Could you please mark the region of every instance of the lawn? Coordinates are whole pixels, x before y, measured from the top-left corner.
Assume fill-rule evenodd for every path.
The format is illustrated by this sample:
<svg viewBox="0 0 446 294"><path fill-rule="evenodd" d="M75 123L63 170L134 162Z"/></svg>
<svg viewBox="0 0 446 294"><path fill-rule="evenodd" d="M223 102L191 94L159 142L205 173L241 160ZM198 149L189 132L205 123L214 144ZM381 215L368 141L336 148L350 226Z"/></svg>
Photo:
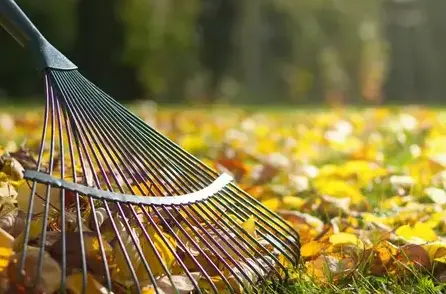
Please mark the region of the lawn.
<svg viewBox="0 0 446 294"><path fill-rule="evenodd" d="M302 259L291 284L283 285L280 292L291 293L439 293L446 278L446 190L446 112L439 108L409 107L395 107L336 109L294 108L279 107L274 109L247 107L177 108L155 107L143 104L129 106L143 119L218 171L229 171L234 175L239 185L269 208L283 216L300 234L302 245L301 251ZM43 109L38 107L9 107L0 112L0 142L4 151L13 152L22 145L35 150L40 137Z"/></svg>

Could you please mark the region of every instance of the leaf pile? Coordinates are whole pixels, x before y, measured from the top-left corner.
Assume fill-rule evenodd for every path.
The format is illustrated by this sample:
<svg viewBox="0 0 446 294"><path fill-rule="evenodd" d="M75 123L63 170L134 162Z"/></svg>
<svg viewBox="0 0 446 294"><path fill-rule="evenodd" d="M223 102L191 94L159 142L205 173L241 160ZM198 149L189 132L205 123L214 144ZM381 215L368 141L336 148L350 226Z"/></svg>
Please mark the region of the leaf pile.
<svg viewBox="0 0 446 294"><path fill-rule="evenodd" d="M349 111L341 109L324 112L287 114L283 113L250 113L235 109L227 111L183 111L138 109L139 115L183 147L217 170L231 173L242 188L283 217L298 231L301 237L302 271L294 274L294 279L309 279L321 285L340 283L354 277L368 275L402 278L419 273L429 274L436 283L446 282L446 123L437 112L418 107L393 110L384 108ZM0 177L0 269L8 282L22 284L31 281L15 281L14 267L15 259L24 248L20 248L29 191L23 179L23 169L34 165L40 137L41 117L33 111L17 116L2 113L0 143L3 147ZM85 235L89 245L87 256L89 268L88 284L92 293L102 293L104 281L100 279L99 243L103 241L107 256L116 267L112 269L114 281L128 288L130 273L120 265L125 261L113 240L99 240L89 231L86 208ZM164 265L175 271L176 263L168 247L178 248L176 242L155 226L148 226L149 234L159 241L156 245L164 263L151 259L151 267L160 269L157 283L168 294L172 282L187 293L195 288L190 279L179 273L170 281L162 275ZM58 280L50 276L60 276L59 258L61 254L59 241L60 227L56 213L49 223L49 233L56 232L47 236L48 254L44 255L42 292L51 293L59 288ZM82 277L76 269L80 269L77 247L76 220L71 223L67 213L67 244L75 244L68 248L67 256L72 267L66 282L72 292L79 293ZM33 276L35 268L42 223L38 218L33 222L25 269ZM140 238L141 246L146 256L154 256L153 249ZM139 263L136 274L143 276L145 266ZM155 293L149 282L144 293ZM243 225L249 232L252 220L248 220ZM196 281L204 281L198 274L194 273ZM131 235L122 238L131 242ZM205 282L199 286L206 288Z"/></svg>
<svg viewBox="0 0 446 294"><path fill-rule="evenodd" d="M377 276L389 275L395 278L403 278L421 272L432 277L435 282L444 283L446 275L446 122L438 112L419 107L409 107L402 109L375 108L358 111L348 111L343 109L307 114L282 113L278 114L264 113L247 114L240 111L218 116L196 113L192 116L178 114L176 129L170 132L171 137L220 171L231 172L243 188L270 208L278 212L298 230L302 240L303 274L296 278L310 279L321 285L342 282L356 276L372 275ZM213 122L200 125L200 120Z"/></svg>

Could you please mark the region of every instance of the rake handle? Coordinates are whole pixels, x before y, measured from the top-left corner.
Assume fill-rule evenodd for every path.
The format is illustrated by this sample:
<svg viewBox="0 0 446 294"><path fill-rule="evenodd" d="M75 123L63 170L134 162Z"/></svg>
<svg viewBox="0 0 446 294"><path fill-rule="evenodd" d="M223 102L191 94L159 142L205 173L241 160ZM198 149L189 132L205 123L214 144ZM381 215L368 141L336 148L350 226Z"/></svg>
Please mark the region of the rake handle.
<svg viewBox="0 0 446 294"><path fill-rule="evenodd" d="M35 58L37 63L41 69L50 68L55 69L68 70L77 69L77 67L61 53L49 43L32 22L17 4L14 0L0 0L0 24L22 47L29 48Z"/></svg>
<svg viewBox="0 0 446 294"><path fill-rule="evenodd" d="M45 39L39 31L30 20L27 16L15 2L11 0L0 0L0 23L5 30L23 47L27 46L29 42L36 44L40 43L42 39Z"/></svg>

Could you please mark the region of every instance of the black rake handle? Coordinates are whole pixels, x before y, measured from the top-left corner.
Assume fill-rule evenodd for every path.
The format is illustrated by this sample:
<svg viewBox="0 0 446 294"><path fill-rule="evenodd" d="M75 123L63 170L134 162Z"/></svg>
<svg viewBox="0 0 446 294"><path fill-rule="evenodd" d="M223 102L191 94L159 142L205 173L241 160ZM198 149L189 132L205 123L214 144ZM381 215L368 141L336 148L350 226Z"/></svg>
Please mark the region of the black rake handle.
<svg viewBox="0 0 446 294"><path fill-rule="evenodd" d="M30 42L34 44L38 44L43 39L45 39L39 31L27 16L15 2L11 0L0 0L0 23L7 32L13 37L14 37L19 44L24 47Z"/></svg>
<svg viewBox="0 0 446 294"><path fill-rule="evenodd" d="M27 16L17 4L12 0L0 0L0 25L22 46L29 49L34 56L39 68L43 69L48 68L66 70L78 69L77 67L61 53L49 43Z"/></svg>

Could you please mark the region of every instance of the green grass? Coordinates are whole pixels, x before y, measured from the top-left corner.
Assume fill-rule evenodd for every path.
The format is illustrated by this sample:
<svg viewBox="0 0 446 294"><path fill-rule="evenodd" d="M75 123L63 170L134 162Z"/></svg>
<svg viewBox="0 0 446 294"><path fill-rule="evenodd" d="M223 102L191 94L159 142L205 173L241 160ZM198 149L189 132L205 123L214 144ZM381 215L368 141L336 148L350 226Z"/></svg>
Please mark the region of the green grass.
<svg viewBox="0 0 446 294"><path fill-rule="evenodd" d="M433 283L432 279L426 276L415 277L411 279L407 279L404 283L388 277L361 276L353 279L348 283L337 285L331 285L327 287L321 287L311 282L305 281L286 287L282 293L298 294L299 293L315 293L326 294L337 293L341 294L360 293L360 294L373 293L403 294L408 293L427 294L442 293L446 290L444 286L437 286Z"/></svg>

